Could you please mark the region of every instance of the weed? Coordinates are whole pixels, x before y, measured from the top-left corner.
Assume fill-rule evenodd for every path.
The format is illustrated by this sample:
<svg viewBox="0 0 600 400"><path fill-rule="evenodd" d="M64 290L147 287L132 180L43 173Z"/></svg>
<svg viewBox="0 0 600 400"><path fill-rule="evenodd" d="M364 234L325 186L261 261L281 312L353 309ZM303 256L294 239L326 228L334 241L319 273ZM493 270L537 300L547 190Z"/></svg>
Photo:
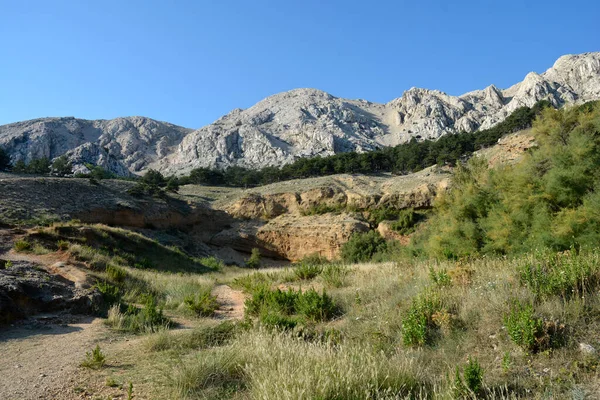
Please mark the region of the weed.
<svg viewBox="0 0 600 400"><path fill-rule="evenodd" d="M438 271L437 271L432 267L431 266L429 273L430 278L435 285L440 286L447 286L451 285L452 281L452 280L446 269L442 269Z"/></svg>
<svg viewBox="0 0 600 400"><path fill-rule="evenodd" d="M187 307L198 315L201 316L208 317L212 316L219 307L216 297L211 294L210 288L205 289L207 290L202 291L196 295L189 295L185 297L184 302Z"/></svg>
<svg viewBox="0 0 600 400"><path fill-rule="evenodd" d="M564 344L565 326L553 321L546 321L535 315L532 304L522 304L518 301L514 301L510 309L509 313L505 316L504 321L509 336L513 342L521 347L525 350L533 353L562 346Z"/></svg>
<svg viewBox="0 0 600 400"><path fill-rule="evenodd" d="M323 269L321 274L321 278L326 285L330 287L337 288L345 287L348 283L348 277L351 271L350 268L340 264L327 264Z"/></svg>
<svg viewBox="0 0 600 400"><path fill-rule="evenodd" d="M118 382L113 378L109 377L108 379L107 377L105 384L107 387L111 387L114 388L119 386Z"/></svg>
<svg viewBox="0 0 600 400"><path fill-rule="evenodd" d="M302 263L293 269L294 274L297 279L302 280L309 280L313 279L323 272L323 268L321 265L315 264Z"/></svg>
<svg viewBox="0 0 600 400"><path fill-rule="evenodd" d="M19 240L14 243L14 249L18 252L26 252L31 250L32 248L32 243L26 240Z"/></svg>
<svg viewBox="0 0 600 400"><path fill-rule="evenodd" d="M101 369L105 364L106 360L105 356L101 350L99 345L95 345L97 346L91 351L86 353L84 361L81 364L82 367L93 369Z"/></svg>
<svg viewBox="0 0 600 400"><path fill-rule="evenodd" d="M123 283L127 276L127 272L124 269L113 264L109 264L106 268L106 272L108 279L116 283Z"/></svg>
<svg viewBox="0 0 600 400"><path fill-rule="evenodd" d="M57 242L57 246L58 250L63 251L64 251L68 250L70 246L70 242L64 240L60 240Z"/></svg>
<svg viewBox="0 0 600 400"><path fill-rule="evenodd" d="M199 262L203 265L215 271L221 271L224 267L225 265L222 260L219 259L213 256L209 257L207 257L199 259Z"/></svg>
<svg viewBox="0 0 600 400"><path fill-rule="evenodd" d="M246 261L246 267L256 269L261 268L260 253L259 249L253 247L250 258Z"/></svg>

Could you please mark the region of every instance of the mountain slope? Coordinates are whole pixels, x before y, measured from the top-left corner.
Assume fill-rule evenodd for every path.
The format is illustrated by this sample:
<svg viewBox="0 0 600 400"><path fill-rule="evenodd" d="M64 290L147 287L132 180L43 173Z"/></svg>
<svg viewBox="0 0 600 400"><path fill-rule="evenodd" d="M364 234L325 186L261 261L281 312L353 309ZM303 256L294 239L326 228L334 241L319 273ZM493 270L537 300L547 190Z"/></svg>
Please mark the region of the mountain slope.
<svg viewBox="0 0 600 400"><path fill-rule="evenodd" d="M541 99L548 99L554 106L600 99L600 52L562 56L543 74L531 72L520 82L505 90L492 86L458 96L451 96L436 90L413 88L386 104L338 98L317 89L298 89L270 96L246 110L236 109L213 123L194 131L141 117L120 118L108 121L88 121L69 118L48 118L0 126L0 145L8 150L14 160L46 156L52 158L66 153L75 163L89 162L96 163L120 174L139 173L148 168L156 168L168 174L181 174L198 167L223 168L236 165L252 168L284 165L299 157L325 156L348 151L366 151L382 146L396 145L413 139L436 139L443 135L489 128L500 122L520 106L531 106Z"/></svg>

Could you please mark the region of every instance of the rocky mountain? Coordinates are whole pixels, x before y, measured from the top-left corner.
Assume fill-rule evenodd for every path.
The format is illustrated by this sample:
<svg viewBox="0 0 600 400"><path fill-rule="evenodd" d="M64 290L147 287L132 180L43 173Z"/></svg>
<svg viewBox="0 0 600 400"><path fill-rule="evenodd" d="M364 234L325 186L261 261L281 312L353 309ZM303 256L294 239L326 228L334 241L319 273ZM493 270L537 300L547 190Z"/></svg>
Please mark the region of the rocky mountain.
<svg viewBox="0 0 600 400"><path fill-rule="evenodd" d="M452 96L436 90L413 88L386 104L339 98L315 89L298 89L272 96L245 110L237 109L197 131L141 117L120 118L108 121L89 121L70 118L47 118L0 126L0 145L8 150L14 160L42 157L53 158L66 153L79 167L86 162L95 163L120 174L139 173L151 167L169 174L181 174L197 167L223 168L234 165L252 168L286 164L300 157L324 156L349 151L365 151L379 147L396 145L413 139L436 139L443 135L489 128L502 121L520 106L531 106L539 100L546 99L556 106L600 99L600 52L561 56L551 68L541 74L531 72L520 82L507 89L499 89L495 85L459 96Z"/></svg>

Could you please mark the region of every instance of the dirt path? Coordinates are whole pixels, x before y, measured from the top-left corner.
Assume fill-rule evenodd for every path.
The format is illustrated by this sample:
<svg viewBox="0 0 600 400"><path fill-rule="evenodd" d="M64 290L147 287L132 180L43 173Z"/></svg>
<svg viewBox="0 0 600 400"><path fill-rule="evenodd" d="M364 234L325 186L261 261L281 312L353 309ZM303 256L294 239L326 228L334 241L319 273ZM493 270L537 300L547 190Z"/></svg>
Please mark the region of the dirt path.
<svg viewBox="0 0 600 400"><path fill-rule="evenodd" d="M89 317L79 317L70 321L58 321L48 323L39 317L34 321L30 321L22 325L0 331L0 398L8 400L49 399L73 399L80 397L72 390L80 364L86 352L91 350L107 330L100 319ZM45 318L50 319L52 315Z"/></svg>
<svg viewBox="0 0 600 400"><path fill-rule="evenodd" d="M245 298L244 294L240 291L232 289L229 285L218 285L213 289L212 294L217 297L217 300L221 307L215 313L217 318L224 319L232 319L241 320L244 316L244 308Z"/></svg>

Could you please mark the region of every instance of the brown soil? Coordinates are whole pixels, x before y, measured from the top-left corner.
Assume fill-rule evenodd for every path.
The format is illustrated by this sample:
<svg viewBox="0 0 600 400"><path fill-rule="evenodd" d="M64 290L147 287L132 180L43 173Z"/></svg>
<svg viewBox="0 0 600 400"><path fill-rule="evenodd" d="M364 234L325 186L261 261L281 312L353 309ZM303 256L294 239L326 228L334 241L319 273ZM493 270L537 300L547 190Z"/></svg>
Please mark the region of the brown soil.
<svg viewBox="0 0 600 400"><path fill-rule="evenodd" d="M240 291L234 290L227 285L220 285L213 288L212 294L216 296L220 307L216 312L216 318L223 319L230 319L241 320L244 316L244 309L245 295Z"/></svg>

